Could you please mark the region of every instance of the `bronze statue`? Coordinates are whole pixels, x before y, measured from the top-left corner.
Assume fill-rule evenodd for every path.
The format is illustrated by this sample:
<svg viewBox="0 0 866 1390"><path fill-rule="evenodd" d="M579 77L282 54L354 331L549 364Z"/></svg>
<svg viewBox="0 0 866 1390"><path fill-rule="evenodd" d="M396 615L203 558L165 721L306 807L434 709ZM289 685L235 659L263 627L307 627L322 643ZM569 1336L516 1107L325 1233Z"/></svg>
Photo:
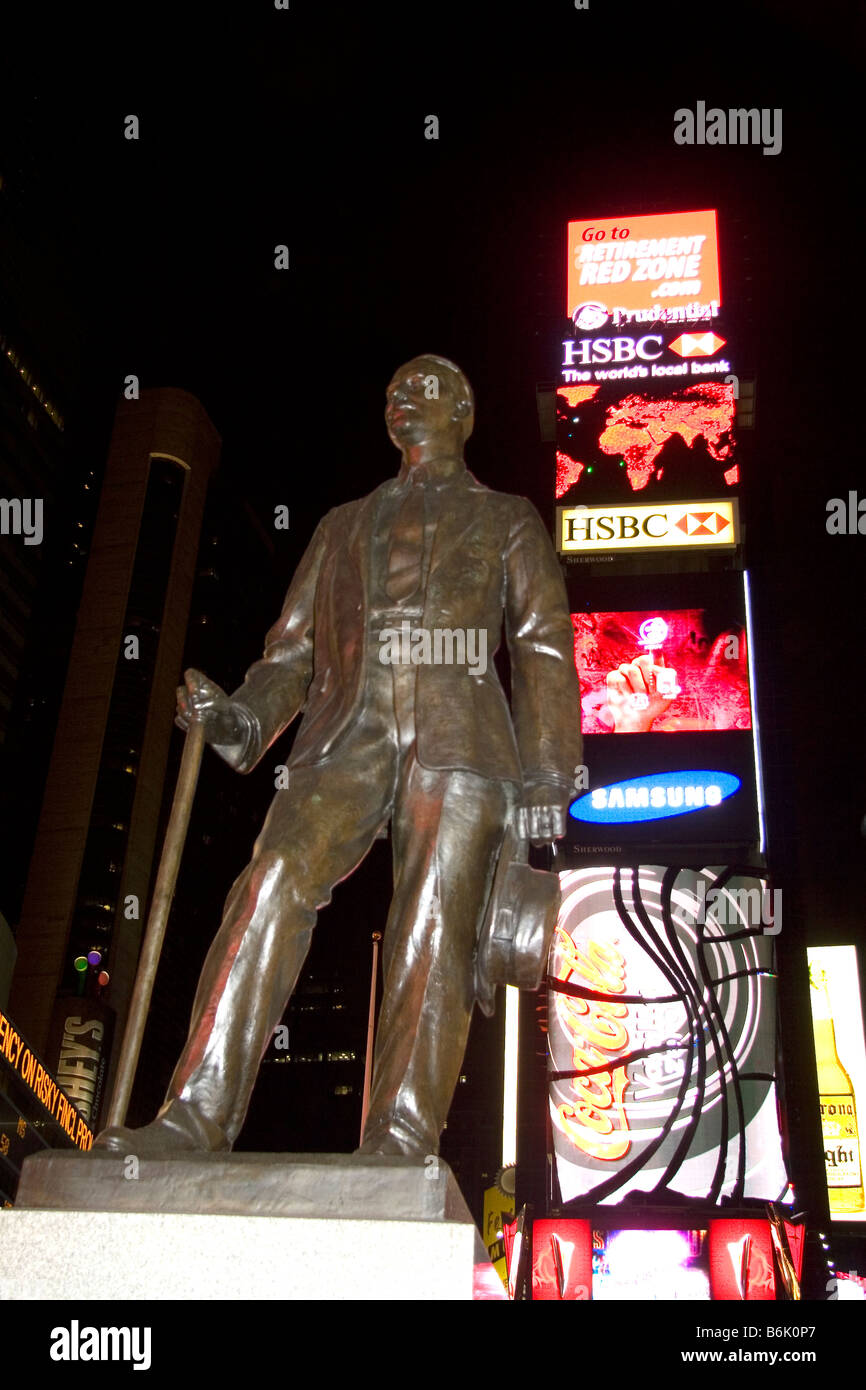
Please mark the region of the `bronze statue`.
<svg viewBox="0 0 866 1390"><path fill-rule="evenodd" d="M139 1130L107 1129L96 1144L121 1153L230 1149L241 1129L260 1062L298 980L319 909L391 824L395 886L384 938L384 988L369 1109L361 1153L435 1155L462 1063L476 990L473 956L507 828L543 845L563 835L574 767L580 756L580 710L572 631L561 573L547 531L529 501L485 488L466 469L462 449L473 425L473 393L462 371L444 358L424 354L397 370L388 388L385 418L390 438L403 455L399 475L365 498L333 509L320 523L289 588L282 614L267 636L264 654L231 697L197 671L188 671L179 694L179 721L185 728L193 712L205 722L205 738L235 770L250 771L303 707L304 715L288 761L288 786L276 793L250 863L229 892L222 923L204 964L187 1042L156 1120ZM504 622L511 664L513 721L492 660Z"/></svg>

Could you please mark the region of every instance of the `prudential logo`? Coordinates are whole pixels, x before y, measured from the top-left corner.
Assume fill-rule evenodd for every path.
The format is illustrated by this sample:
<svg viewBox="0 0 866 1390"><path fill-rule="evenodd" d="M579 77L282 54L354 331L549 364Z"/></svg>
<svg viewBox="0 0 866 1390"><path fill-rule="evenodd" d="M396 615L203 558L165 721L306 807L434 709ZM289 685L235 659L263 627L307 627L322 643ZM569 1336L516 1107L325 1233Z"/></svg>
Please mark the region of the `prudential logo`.
<svg viewBox="0 0 866 1390"><path fill-rule="evenodd" d="M735 109L707 108L705 101L698 101L694 111L688 108L680 108L674 114L674 142L680 145L746 145L763 145L763 155L778 155L782 148L782 108L739 108Z"/></svg>
<svg viewBox="0 0 866 1390"><path fill-rule="evenodd" d="M68 1327L58 1326L52 1329L51 1335L50 1358L56 1361L118 1361L131 1362L134 1370L148 1370L151 1366L151 1327L109 1327L81 1326L78 1320L73 1319Z"/></svg>

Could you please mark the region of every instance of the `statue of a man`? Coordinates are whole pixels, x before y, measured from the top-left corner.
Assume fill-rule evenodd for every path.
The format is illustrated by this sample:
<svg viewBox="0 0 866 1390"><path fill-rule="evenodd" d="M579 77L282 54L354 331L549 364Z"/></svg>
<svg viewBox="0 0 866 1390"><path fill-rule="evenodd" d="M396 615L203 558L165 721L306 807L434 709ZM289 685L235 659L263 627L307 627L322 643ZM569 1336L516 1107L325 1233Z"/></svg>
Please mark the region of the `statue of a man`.
<svg viewBox="0 0 866 1390"><path fill-rule="evenodd" d="M384 987L363 1153L435 1155L463 1059L474 999L473 952L509 819L537 846L563 836L575 765L580 757L579 692L564 584L549 536L529 501L484 488L465 467L462 450L473 424L473 395L463 372L444 358L424 354L397 370L387 390L386 429L403 458L399 474L365 498L333 509L318 525L259 660L232 697L194 670L179 693L179 719L185 726L193 710L204 721L207 740L234 769L249 772L302 708L304 715L288 761L288 785L275 795L250 863L232 887L195 996L189 1037L156 1120L139 1130L107 1129L96 1143L121 1152L230 1149L242 1126L259 1065L295 987L320 909L391 823L395 885L383 945ZM492 661L504 622L511 665L511 713Z"/></svg>

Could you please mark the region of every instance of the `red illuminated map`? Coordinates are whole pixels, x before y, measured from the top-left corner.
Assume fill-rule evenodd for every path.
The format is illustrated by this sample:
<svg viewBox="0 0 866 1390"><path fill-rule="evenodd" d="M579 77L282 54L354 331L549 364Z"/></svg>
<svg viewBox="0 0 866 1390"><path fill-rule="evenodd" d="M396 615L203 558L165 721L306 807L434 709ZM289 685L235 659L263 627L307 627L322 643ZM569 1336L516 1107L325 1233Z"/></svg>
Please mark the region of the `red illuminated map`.
<svg viewBox="0 0 866 1390"><path fill-rule="evenodd" d="M645 490L651 480L662 478L665 446L677 435L690 450L700 441L712 461L725 462L733 457L731 438L735 408L733 385L714 382L694 384L663 397L631 394L607 406L602 426L592 442L596 451L623 461L631 491ZM557 454L557 497L563 496L580 478L585 466L563 440ZM589 404L600 390L601 386L559 387L560 412ZM735 464L723 474L729 486L739 480Z"/></svg>

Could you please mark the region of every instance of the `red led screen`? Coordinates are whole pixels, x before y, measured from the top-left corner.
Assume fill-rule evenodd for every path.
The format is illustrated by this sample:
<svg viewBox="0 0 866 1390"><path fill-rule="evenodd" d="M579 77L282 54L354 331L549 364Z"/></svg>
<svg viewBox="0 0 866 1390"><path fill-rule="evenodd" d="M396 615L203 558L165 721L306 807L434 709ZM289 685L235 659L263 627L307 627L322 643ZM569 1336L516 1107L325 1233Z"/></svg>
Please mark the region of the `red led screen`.
<svg viewBox="0 0 866 1390"><path fill-rule="evenodd" d="M721 495L740 481L734 450L735 397L733 384L711 381L668 389L659 394L630 391L621 385L565 386L557 389L557 498L576 490L575 500L585 500L588 493L611 498L641 495L637 500L650 502L662 495Z"/></svg>
<svg viewBox="0 0 866 1390"><path fill-rule="evenodd" d="M687 610L651 610L573 614L575 661L581 684L582 729L584 733L675 732L751 729L746 631L739 614L705 609Z"/></svg>
<svg viewBox="0 0 866 1390"><path fill-rule="evenodd" d="M710 1271L713 1299L735 1301L774 1300L776 1296L770 1225L766 1220L719 1220L710 1222Z"/></svg>
<svg viewBox="0 0 866 1390"><path fill-rule="evenodd" d="M532 1300L583 1301L591 1298L592 1278L592 1234L589 1221L572 1219L536 1219L532 1229Z"/></svg>

